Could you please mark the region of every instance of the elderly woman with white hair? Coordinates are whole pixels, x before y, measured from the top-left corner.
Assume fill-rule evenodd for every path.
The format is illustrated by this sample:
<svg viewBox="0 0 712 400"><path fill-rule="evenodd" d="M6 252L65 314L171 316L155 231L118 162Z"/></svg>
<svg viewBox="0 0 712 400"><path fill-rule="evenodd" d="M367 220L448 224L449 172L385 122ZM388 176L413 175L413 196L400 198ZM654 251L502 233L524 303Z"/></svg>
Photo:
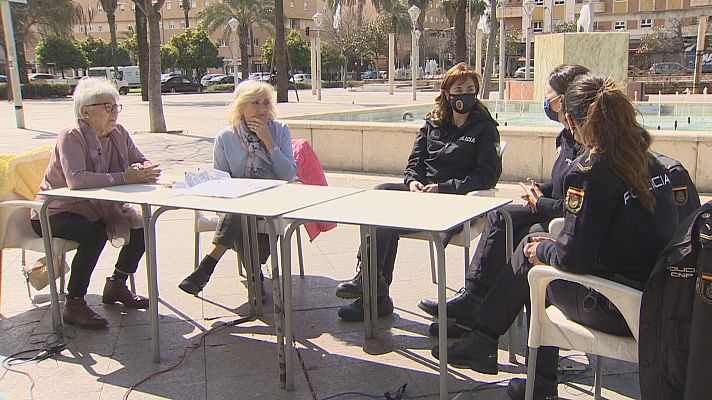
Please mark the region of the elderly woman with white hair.
<svg viewBox="0 0 712 400"><path fill-rule="evenodd" d="M118 102L120 95L110 82L96 78L87 78L78 84L73 96L76 123L63 129L59 134L54 150L40 186L41 191L60 188L80 189L106 187L116 185L140 183L155 183L161 173L157 164L152 164L136 146L125 128L116 122L122 107ZM121 247L112 276L108 277L103 291L102 302L106 304L121 303L127 308L148 309L148 299L131 293L126 286L128 275L134 273L144 252L144 239L140 212L126 204L102 201L72 199L52 201L48 213L53 236L78 242L78 247L72 262L63 319L65 323L87 329L103 329L108 325L108 321L93 311L84 300L92 273L107 240L117 247ZM32 227L37 234L41 236L41 229L36 212L32 217ZM38 194L37 201L44 201L45 197Z"/></svg>
<svg viewBox="0 0 712 400"><path fill-rule="evenodd" d="M239 178L294 180L296 168L291 142L291 134L287 125L276 120L276 105L274 89L268 84L260 81L246 80L239 84L234 93L228 116L230 125L219 131L215 138L213 157L214 168L229 173L232 178ZM243 232L239 214L222 214L213 241L213 248L203 259L195 270L179 284L179 288L188 293L195 295L205 287L219 260L230 247L243 256ZM260 262L265 263L269 255L269 244L267 235L258 234L258 245Z"/></svg>

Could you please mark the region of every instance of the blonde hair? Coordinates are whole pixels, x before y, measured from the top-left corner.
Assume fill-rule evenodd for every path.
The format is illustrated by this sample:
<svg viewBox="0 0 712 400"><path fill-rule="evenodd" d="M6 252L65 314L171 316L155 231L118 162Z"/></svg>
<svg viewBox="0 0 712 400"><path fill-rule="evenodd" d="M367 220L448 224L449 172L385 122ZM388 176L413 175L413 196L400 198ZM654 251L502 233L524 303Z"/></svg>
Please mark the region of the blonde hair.
<svg viewBox="0 0 712 400"><path fill-rule="evenodd" d="M275 91L273 87L267 83L254 80L245 80L237 85L233 95L233 101L229 108L228 115L228 120L232 126L238 126L243 117L243 107L248 103L265 95L269 98L269 119L276 120L276 100Z"/></svg>

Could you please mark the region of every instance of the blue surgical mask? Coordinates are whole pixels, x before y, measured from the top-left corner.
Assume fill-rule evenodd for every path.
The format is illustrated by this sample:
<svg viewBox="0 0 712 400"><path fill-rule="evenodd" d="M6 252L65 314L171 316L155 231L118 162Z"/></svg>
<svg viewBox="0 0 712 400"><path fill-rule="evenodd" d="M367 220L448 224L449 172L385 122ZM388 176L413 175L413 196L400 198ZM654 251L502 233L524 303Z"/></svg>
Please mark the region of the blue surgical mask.
<svg viewBox="0 0 712 400"><path fill-rule="evenodd" d="M551 101L547 98L545 96L544 101L543 107L546 115L550 120L557 122L559 122L558 112L553 111L551 108ZM558 96L553 99L560 97Z"/></svg>

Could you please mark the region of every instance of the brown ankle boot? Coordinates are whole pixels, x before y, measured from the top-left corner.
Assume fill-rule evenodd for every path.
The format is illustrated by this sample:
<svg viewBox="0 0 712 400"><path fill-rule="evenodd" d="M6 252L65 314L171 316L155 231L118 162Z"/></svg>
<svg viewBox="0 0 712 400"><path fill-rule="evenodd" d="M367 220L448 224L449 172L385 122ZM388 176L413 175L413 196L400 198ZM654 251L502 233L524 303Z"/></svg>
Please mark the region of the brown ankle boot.
<svg viewBox="0 0 712 400"><path fill-rule="evenodd" d="M133 294L128 288L125 281L118 279L112 279L111 277L107 277L105 286L103 291L102 302L106 304L112 304L118 301L128 308L143 309L148 309L149 305L148 298Z"/></svg>
<svg viewBox="0 0 712 400"><path fill-rule="evenodd" d="M84 329L95 330L103 329L107 327L108 321L91 310L83 298L67 298L65 304L63 315L63 321L67 324L77 326Z"/></svg>

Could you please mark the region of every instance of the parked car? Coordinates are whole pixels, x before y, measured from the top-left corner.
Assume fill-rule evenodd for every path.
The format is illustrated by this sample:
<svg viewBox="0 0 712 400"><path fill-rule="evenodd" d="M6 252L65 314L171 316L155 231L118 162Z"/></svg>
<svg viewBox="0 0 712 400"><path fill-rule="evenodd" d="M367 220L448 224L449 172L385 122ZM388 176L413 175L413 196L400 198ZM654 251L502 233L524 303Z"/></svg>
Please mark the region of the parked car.
<svg viewBox="0 0 712 400"><path fill-rule="evenodd" d="M30 74L29 79L31 81L40 81L42 82L53 81L57 79L54 75L51 74L41 73Z"/></svg>
<svg viewBox="0 0 712 400"><path fill-rule="evenodd" d="M188 78L184 76L171 76L161 79L161 92L197 92L202 91L202 87L200 83L193 82Z"/></svg>
<svg viewBox="0 0 712 400"><path fill-rule="evenodd" d="M208 87L208 84L211 79L217 77L226 75L222 74L209 73L204 75L203 75L200 80L201 85L206 88Z"/></svg>
<svg viewBox="0 0 712 400"><path fill-rule="evenodd" d="M513 78L524 78L526 75L526 67L519 67L515 72L513 76L515 77ZM530 77L533 77L534 73L534 66L529 66Z"/></svg>
<svg viewBox="0 0 712 400"><path fill-rule="evenodd" d="M296 73L289 80L289 82L295 83L294 82L298 83L311 84L312 80L312 78L311 74Z"/></svg>
<svg viewBox="0 0 712 400"><path fill-rule="evenodd" d="M681 64L676 62L661 62L657 63L653 63L648 72L653 75L685 75L685 70Z"/></svg>
<svg viewBox="0 0 712 400"><path fill-rule="evenodd" d="M377 72L368 70L361 73L361 78L362 80L369 79L376 79L377 77Z"/></svg>
<svg viewBox="0 0 712 400"><path fill-rule="evenodd" d="M234 76L232 75L219 75L212 78L208 81L208 86L218 85L223 84L234 84Z"/></svg>
<svg viewBox="0 0 712 400"><path fill-rule="evenodd" d="M0 83L6 83L7 81L7 77L4 75L0 75Z"/></svg>

